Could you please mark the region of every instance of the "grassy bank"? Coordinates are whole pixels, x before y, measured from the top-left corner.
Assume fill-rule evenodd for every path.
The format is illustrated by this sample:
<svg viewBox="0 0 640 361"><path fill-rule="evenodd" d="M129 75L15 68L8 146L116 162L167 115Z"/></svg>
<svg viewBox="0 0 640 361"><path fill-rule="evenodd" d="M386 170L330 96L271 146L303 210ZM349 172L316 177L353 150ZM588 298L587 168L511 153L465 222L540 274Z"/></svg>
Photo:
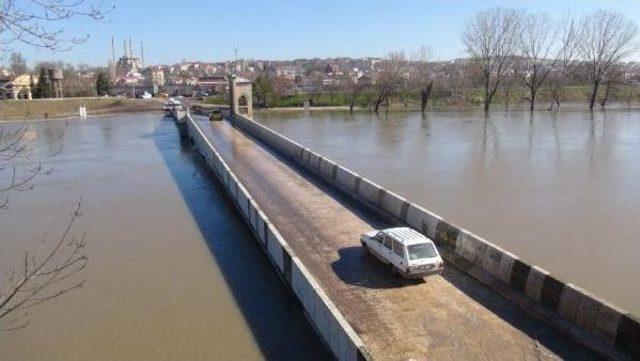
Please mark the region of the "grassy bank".
<svg viewBox="0 0 640 361"><path fill-rule="evenodd" d="M28 101L29 100L6 100L0 101L0 120L26 119L77 116L79 106L85 106L89 115L146 111L161 110L162 100L121 99L117 98L66 98L64 99L40 99Z"/></svg>

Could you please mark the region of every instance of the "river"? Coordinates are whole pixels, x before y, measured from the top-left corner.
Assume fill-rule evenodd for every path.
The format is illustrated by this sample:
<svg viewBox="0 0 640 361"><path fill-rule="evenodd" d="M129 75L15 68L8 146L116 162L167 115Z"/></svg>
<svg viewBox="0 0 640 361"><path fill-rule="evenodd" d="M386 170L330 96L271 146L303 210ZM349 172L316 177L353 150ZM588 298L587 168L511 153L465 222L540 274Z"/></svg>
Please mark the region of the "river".
<svg viewBox="0 0 640 361"><path fill-rule="evenodd" d="M0 267L4 269L19 262L25 250L34 251L45 232L52 238L59 234L77 200L82 197L84 215L78 231L86 232L88 265L82 276L86 282L83 288L29 310L30 325L23 329L0 333L0 360L253 360L329 359L328 354L295 301L285 288L250 232L200 158L181 145L175 124L157 113L68 121L63 137L58 136L65 127L63 120L29 121L29 138L34 139L32 162L41 162L54 172L34 179L34 190L10 194L10 209L0 212ZM17 124L5 123L9 128Z"/></svg>
<svg viewBox="0 0 640 361"><path fill-rule="evenodd" d="M430 112L423 116L419 113L397 112L385 114L334 112L258 112L254 117L269 127L454 222L517 255L640 316L640 268L638 264L640 241L636 227L640 216L640 110L617 109L592 113L578 110L557 112L495 111L486 116L482 111L452 111Z"/></svg>

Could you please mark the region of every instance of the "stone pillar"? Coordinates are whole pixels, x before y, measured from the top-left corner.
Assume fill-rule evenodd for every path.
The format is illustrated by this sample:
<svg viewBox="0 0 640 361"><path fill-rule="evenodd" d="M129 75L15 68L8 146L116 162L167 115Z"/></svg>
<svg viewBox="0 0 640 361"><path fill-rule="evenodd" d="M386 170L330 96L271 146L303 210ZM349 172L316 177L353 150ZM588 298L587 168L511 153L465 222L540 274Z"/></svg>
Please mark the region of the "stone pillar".
<svg viewBox="0 0 640 361"><path fill-rule="evenodd" d="M230 111L232 116L239 114L243 115L249 118L253 118L252 99L252 85L251 81L232 75L229 78Z"/></svg>

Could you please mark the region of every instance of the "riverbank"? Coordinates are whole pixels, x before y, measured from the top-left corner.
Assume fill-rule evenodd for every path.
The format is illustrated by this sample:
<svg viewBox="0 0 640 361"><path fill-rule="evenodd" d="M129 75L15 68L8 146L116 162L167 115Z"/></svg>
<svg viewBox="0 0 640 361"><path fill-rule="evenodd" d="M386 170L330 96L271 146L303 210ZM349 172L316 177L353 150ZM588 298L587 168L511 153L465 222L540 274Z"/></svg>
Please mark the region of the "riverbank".
<svg viewBox="0 0 640 361"><path fill-rule="evenodd" d="M97 115L157 111L162 110L162 99L153 99L149 100L135 99L109 98L97 98L91 97L89 98L42 99L28 100L6 100L0 101L0 121L30 119L55 118L65 118L78 116L78 109L82 106L86 106L88 116Z"/></svg>

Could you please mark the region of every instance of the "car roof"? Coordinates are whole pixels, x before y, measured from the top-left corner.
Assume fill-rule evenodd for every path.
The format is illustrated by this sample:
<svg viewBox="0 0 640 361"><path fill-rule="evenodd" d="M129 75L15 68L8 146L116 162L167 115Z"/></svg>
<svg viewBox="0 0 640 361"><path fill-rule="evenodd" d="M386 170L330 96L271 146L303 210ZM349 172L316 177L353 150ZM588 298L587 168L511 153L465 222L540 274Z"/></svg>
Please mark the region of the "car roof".
<svg viewBox="0 0 640 361"><path fill-rule="evenodd" d="M382 232L389 236L400 243L407 245L419 243L430 243L431 241L427 237L411 228L407 227L396 227L382 230Z"/></svg>

